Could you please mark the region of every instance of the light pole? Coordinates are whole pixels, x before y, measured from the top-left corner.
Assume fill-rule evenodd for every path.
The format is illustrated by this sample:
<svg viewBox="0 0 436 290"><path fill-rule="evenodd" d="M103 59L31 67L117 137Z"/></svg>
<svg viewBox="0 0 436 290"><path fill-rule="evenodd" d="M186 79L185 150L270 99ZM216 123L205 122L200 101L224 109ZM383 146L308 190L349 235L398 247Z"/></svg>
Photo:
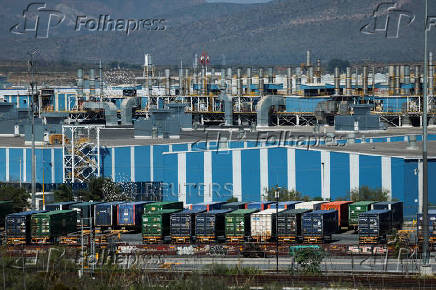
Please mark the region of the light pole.
<svg viewBox="0 0 436 290"><path fill-rule="evenodd" d="M279 199L279 190L277 187L275 192L276 206L276 244L276 271L278 275L279 269L279 260L278 262L279 256L279 247L278 230L278 217Z"/></svg>
<svg viewBox="0 0 436 290"><path fill-rule="evenodd" d="M428 231L428 168L427 143L428 139L427 124L427 116L428 94L428 31L427 27L428 17L428 0L425 0L425 22L424 55L424 81L423 104L423 133L422 148L423 170L423 206L422 210L423 222L422 224L423 228L423 265L428 265L428 244L429 240Z"/></svg>
<svg viewBox="0 0 436 290"><path fill-rule="evenodd" d="M35 112L34 103L34 99L37 92L36 83L34 75L34 56L38 54L39 50L35 49L28 53L30 58L28 64L28 73L30 74L31 98L31 122L32 142L32 146L31 150L32 154L32 166L31 170L32 174L32 184L31 188L32 192L32 210L36 209L36 166L35 143L35 129L34 110Z"/></svg>

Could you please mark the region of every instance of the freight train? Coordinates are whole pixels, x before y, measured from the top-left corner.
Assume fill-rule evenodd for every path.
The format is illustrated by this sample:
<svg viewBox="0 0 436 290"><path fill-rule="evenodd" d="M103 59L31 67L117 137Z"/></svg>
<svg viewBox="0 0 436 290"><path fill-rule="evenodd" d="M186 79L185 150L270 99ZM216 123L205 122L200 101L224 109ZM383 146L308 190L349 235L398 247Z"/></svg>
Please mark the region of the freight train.
<svg viewBox="0 0 436 290"><path fill-rule="evenodd" d="M400 229L403 222L403 202L325 202L297 202L277 203L269 202L241 203L205 203L190 205L187 210L181 202L114 202L100 203L96 202L51 204L46 207L51 210L6 214L5 225L5 234L8 244L44 244L57 243L61 237L78 232L82 226L89 231L91 225L100 232L108 231L141 232L144 244L161 243L216 243L220 242L241 243L248 241L267 242L278 241L282 243L326 243L332 239L332 235L340 232L341 228L357 229L360 244L377 244L386 242L388 234L394 229ZM430 240L436 242L436 212L430 212ZM418 215L418 231L420 228L420 220Z"/></svg>

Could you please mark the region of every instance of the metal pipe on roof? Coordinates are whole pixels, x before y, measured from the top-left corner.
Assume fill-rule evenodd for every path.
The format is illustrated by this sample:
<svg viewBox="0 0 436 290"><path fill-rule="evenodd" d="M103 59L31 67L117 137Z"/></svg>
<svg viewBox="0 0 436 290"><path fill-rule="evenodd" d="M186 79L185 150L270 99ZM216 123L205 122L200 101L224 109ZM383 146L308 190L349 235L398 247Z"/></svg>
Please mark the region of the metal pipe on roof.
<svg viewBox="0 0 436 290"><path fill-rule="evenodd" d="M191 84L189 72L189 69L185 69L185 94L187 95L191 93Z"/></svg>
<svg viewBox="0 0 436 290"><path fill-rule="evenodd" d="M259 80L258 84L259 90L259 95L262 96L263 96L264 92L264 84L263 73L263 69L261 68L259 68Z"/></svg>
<svg viewBox="0 0 436 290"><path fill-rule="evenodd" d="M84 91L83 90L83 71L82 69L78 69L77 74L77 80L78 96L79 100L81 98L83 98Z"/></svg>
<svg viewBox="0 0 436 290"><path fill-rule="evenodd" d="M365 97L368 93L368 68L369 67L365 66L363 68L363 77L362 84L363 90L363 94Z"/></svg>
<svg viewBox="0 0 436 290"><path fill-rule="evenodd" d="M309 67L311 66L311 52L312 51L308 50L306 52L306 66Z"/></svg>
<svg viewBox="0 0 436 290"><path fill-rule="evenodd" d="M89 76L89 84L90 94L90 98L94 98L95 96L95 71L94 69L90 69Z"/></svg>
<svg viewBox="0 0 436 290"><path fill-rule="evenodd" d="M339 68L337 67L335 67L334 81L335 89L335 95L340 95L340 77Z"/></svg>
<svg viewBox="0 0 436 290"><path fill-rule="evenodd" d="M410 83L410 67L409 65L405 65L404 68L404 79L403 81L405 85L409 85ZM409 90L410 89L403 89L403 94L408 95L410 93Z"/></svg>
<svg viewBox="0 0 436 290"><path fill-rule="evenodd" d="M270 84L274 83L274 75L273 68L268 68L267 71L268 83Z"/></svg>
<svg viewBox="0 0 436 290"><path fill-rule="evenodd" d="M238 68L237 71L237 93L240 97L242 94L242 79L241 68Z"/></svg>
<svg viewBox="0 0 436 290"><path fill-rule="evenodd" d="M251 93L252 76L252 72L250 67L248 67L247 70L247 93Z"/></svg>
<svg viewBox="0 0 436 290"><path fill-rule="evenodd" d="M232 68L228 67L230 68L227 68L227 88L226 93L231 95L232 93Z"/></svg>
<svg viewBox="0 0 436 290"><path fill-rule="evenodd" d="M308 78L307 82L309 83L313 83L314 82L313 77L313 68L311 65L309 68L308 74Z"/></svg>
<svg viewBox="0 0 436 290"><path fill-rule="evenodd" d="M389 95L393 95L394 94L395 82L395 67L393 65L389 65L388 68L388 79Z"/></svg>
<svg viewBox="0 0 436 290"><path fill-rule="evenodd" d="M416 96L420 95L420 67L419 65L415 65L415 69L414 76L415 85L414 92Z"/></svg>
<svg viewBox="0 0 436 290"><path fill-rule="evenodd" d="M290 95L292 94L292 68L290 67L288 67L287 72L287 94Z"/></svg>
<svg viewBox="0 0 436 290"><path fill-rule="evenodd" d="M185 95L185 89L184 76L184 72L182 67L180 67L179 72L179 94L181 95Z"/></svg>
<svg viewBox="0 0 436 290"><path fill-rule="evenodd" d="M301 88L301 70L302 69L298 68L296 70L296 90L298 91L299 88Z"/></svg>
<svg viewBox="0 0 436 290"><path fill-rule="evenodd" d="M400 95L401 93L400 86L401 88L400 79L400 67L401 66L397 65L395 67L395 93L396 95Z"/></svg>
<svg viewBox="0 0 436 290"><path fill-rule="evenodd" d="M206 95L207 91L207 84L206 75L206 71L205 67L202 67L201 72L201 93L202 95Z"/></svg>
<svg viewBox="0 0 436 290"><path fill-rule="evenodd" d="M170 71L169 69L165 69L165 95L168 96L170 95Z"/></svg>
<svg viewBox="0 0 436 290"><path fill-rule="evenodd" d="M345 95L351 95L352 93L352 80L351 67L347 67L346 70L346 91Z"/></svg>

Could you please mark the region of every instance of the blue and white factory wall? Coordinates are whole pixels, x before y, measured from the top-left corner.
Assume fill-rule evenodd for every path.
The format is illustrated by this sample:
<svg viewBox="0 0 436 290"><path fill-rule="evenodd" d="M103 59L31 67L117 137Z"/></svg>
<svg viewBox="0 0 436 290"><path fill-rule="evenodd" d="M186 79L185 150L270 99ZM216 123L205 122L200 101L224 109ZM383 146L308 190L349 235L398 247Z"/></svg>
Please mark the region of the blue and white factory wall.
<svg viewBox="0 0 436 290"><path fill-rule="evenodd" d="M31 183L32 161L32 152L30 148L16 147L0 147L0 182L15 183ZM62 148L36 148L35 152L36 162L36 183L50 185L61 184L63 181L63 157Z"/></svg>
<svg viewBox="0 0 436 290"><path fill-rule="evenodd" d="M219 150L196 150L189 144L175 144L171 145L135 146L112 147L105 150L102 157L102 175L112 178L116 182L136 182L157 181L164 182L164 200L179 200L189 204L201 202L224 201L234 196L242 201L259 201L264 198L265 190L276 185L299 191L303 195L333 200L348 196L351 190L364 186L375 188L382 188L388 191L390 198L405 201L405 215L412 215L416 213L421 200L420 181L422 177L421 164L415 159L411 159L319 150L308 150L285 147L261 148L234 148ZM436 181L430 180L429 189L430 202L436 203ZM436 160L429 160L429 175L436 174ZM238 147L236 143L231 147ZM200 147L205 144L196 144Z"/></svg>
<svg viewBox="0 0 436 290"><path fill-rule="evenodd" d="M189 204L201 202L224 201L234 196L242 201L261 201L264 197L265 190L276 185L297 190L303 195L334 200L348 195L350 191L364 185L374 188L382 188L388 190L391 198L404 201L405 214L409 216L414 215L421 206L422 163L415 159L319 150L309 150L286 147L272 147L250 148L248 142L233 142L228 149L211 150L212 143L201 142L194 145L185 144L109 147L101 149L101 175L108 177L117 182L139 182L158 181L164 183L164 200L179 200ZM0 182L31 183L31 148L0 147ZM36 182L40 184L44 182L47 185L63 183L63 163L62 148L36 148ZM436 180L429 178L429 202L436 204ZM436 159L429 159L429 176L436 176Z"/></svg>

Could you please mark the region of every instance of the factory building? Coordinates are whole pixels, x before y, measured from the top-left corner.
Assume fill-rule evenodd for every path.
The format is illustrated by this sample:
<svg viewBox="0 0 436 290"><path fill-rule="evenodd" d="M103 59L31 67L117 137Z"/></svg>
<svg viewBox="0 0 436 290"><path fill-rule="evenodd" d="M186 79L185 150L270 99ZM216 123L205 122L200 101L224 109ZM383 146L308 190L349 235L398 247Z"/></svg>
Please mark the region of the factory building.
<svg viewBox="0 0 436 290"><path fill-rule="evenodd" d="M215 142L192 142L146 145L103 146L100 151L100 174L119 183L137 183L153 181L164 182L164 200L178 200L190 204L201 202L224 201L234 196L241 201L260 201L264 199L266 190L276 185L298 191L303 195L333 200L345 197L354 189L364 186L387 189L390 199L397 199L405 202L405 214L411 216L418 211L421 199L422 164L416 152L405 149L407 136L393 136L357 139L353 142L362 144L347 144L347 146L308 148L287 142L277 145L254 141L231 141L224 144ZM0 182L31 183L31 148L9 146L0 148ZM46 183L46 189L63 183L65 176L63 154L62 148L54 146L50 148L36 148L36 161L37 183ZM436 152L430 152L429 176L436 176ZM436 182L430 178L429 182L429 197L431 204L436 202ZM436 135L431 135L429 140L436 140Z"/></svg>

